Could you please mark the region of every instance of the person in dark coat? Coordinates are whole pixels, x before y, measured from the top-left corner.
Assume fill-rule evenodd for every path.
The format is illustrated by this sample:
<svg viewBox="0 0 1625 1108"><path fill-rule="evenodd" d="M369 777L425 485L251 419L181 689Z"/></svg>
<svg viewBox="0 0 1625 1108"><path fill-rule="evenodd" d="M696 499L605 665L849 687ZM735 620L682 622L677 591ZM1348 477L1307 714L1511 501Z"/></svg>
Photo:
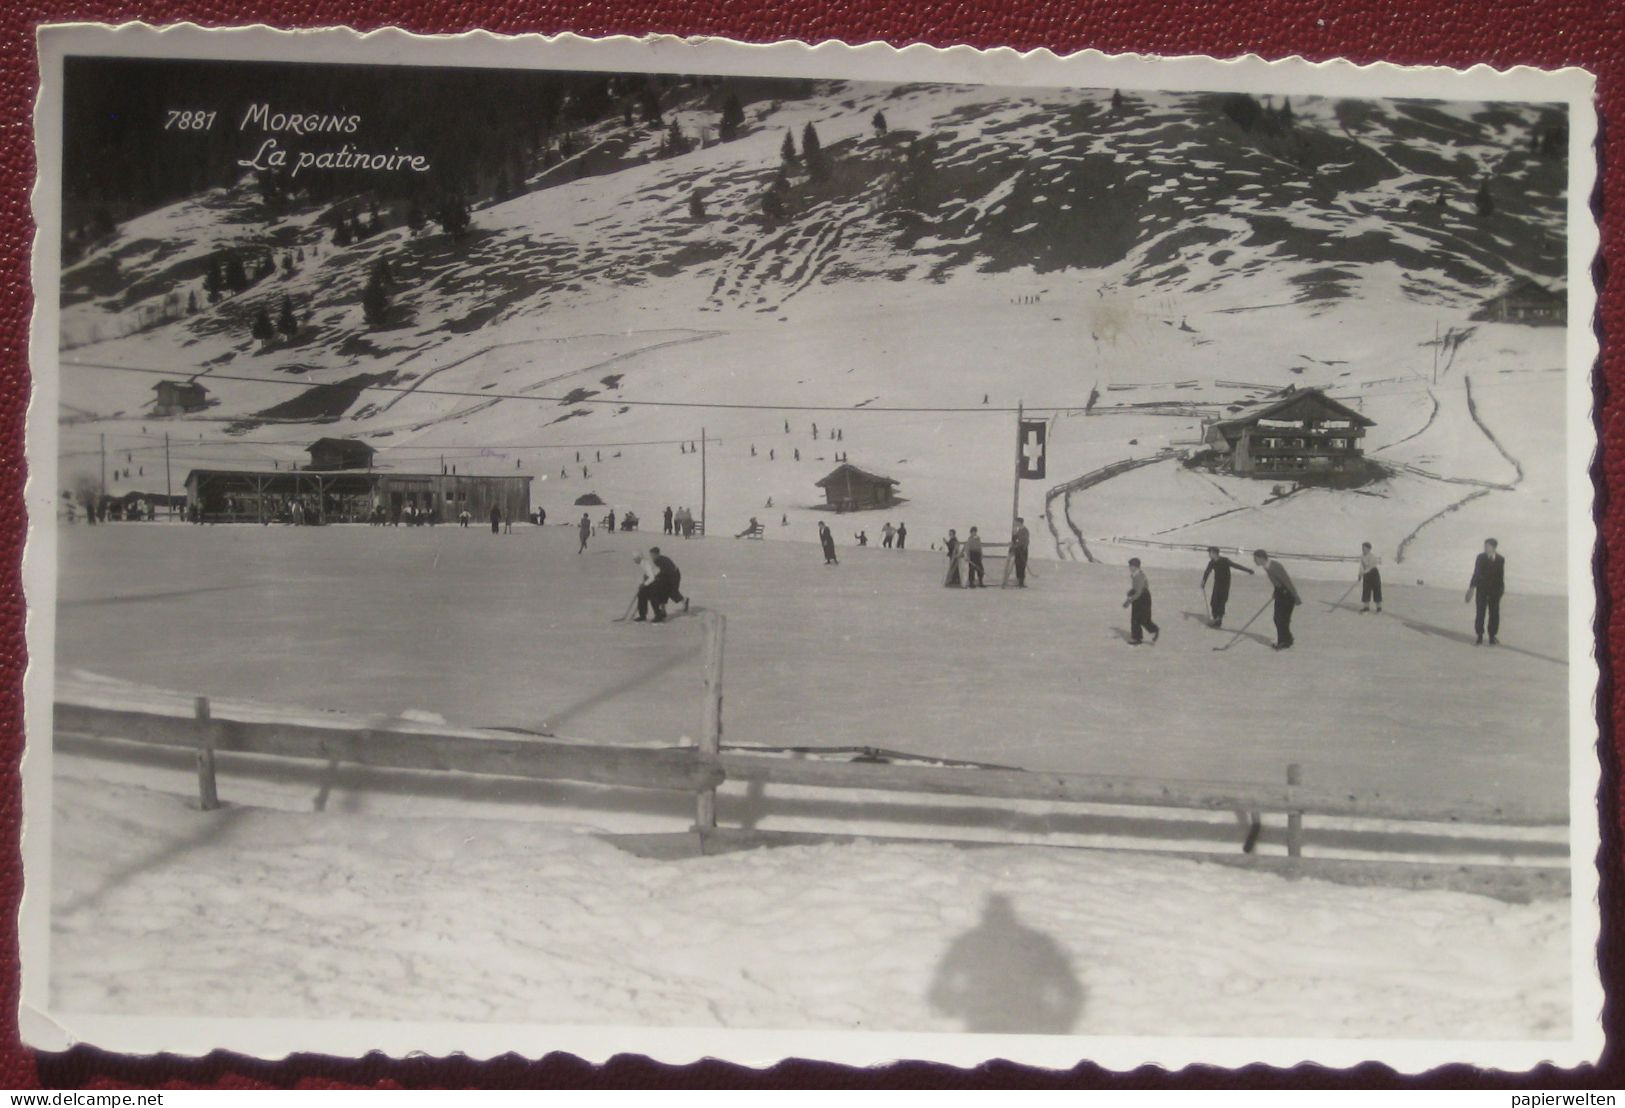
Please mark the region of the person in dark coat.
<svg viewBox="0 0 1625 1108"><path fill-rule="evenodd" d="M584 512L578 524L579 540L578 554L585 551L592 527L588 513Z"/></svg>
<svg viewBox="0 0 1625 1108"><path fill-rule="evenodd" d="M1218 547L1212 546L1208 547L1209 560L1200 583L1205 588L1211 575L1213 582L1212 591L1208 594L1211 614L1211 626L1215 628L1221 627L1227 604L1231 581L1230 570L1235 569L1252 575L1254 571L1221 555Z"/></svg>
<svg viewBox="0 0 1625 1108"><path fill-rule="evenodd" d="M1030 535L1022 517L1016 517L1010 545L1010 552L1014 565L1014 569L1017 580L1017 587L1025 588L1025 580L1030 544Z"/></svg>
<svg viewBox="0 0 1625 1108"><path fill-rule="evenodd" d="M1301 599L1287 571L1277 562L1270 559L1265 550L1257 549L1253 556L1256 565L1264 569L1274 588L1274 609L1273 616L1278 639L1273 649L1282 650L1291 648L1294 644L1291 628L1291 619L1294 608L1301 603Z"/></svg>
<svg viewBox="0 0 1625 1108"><path fill-rule="evenodd" d="M905 548L906 544L906 524L899 522L896 532L896 541L895 548L900 550Z"/></svg>
<svg viewBox="0 0 1625 1108"><path fill-rule="evenodd" d="M673 509L668 505L664 510L663 519L663 533L670 536L673 532Z"/></svg>
<svg viewBox="0 0 1625 1108"><path fill-rule="evenodd" d="M652 547L648 553L653 575L639 590L637 603L638 607L638 621L644 620L651 606L654 612L652 622L658 623L666 620L666 604L675 601L681 601L686 612L689 607L689 601L681 592L681 572L671 558L662 554L659 547Z"/></svg>
<svg viewBox="0 0 1625 1108"><path fill-rule="evenodd" d="M838 559L836 555L833 535L826 523L818 522L818 533L824 556L824 565L838 565Z"/></svg>
<svg viewBox="0 0 1625 1108"><path fill-rule="evenodd" d="M1500 603L1505 591L1505 558L1499 554L1497 539L1485 539L1483 552L1476 556L1473 574L1465 598L1465 602L1472 602L1476 593L1477 602L1475 620L1476 645L1482 644L1487 627L1490 645L1497 645L1500 620Z"/></svg>
<svg viewBox="0 0 1625 1108"><path fill-rule="evenodd" d="M983 559L983 545L977 527L973 526L969 531L965 544L965 554L967 565L966 588L985 588L985 577Z"/></svg>
<svg viewBox="0 0 1625 1108"><path fill-rule="evenodd" d="M491 533L495 534L499 533L502 520L502 514L499 506L493 505L490 514Z"/></svg>

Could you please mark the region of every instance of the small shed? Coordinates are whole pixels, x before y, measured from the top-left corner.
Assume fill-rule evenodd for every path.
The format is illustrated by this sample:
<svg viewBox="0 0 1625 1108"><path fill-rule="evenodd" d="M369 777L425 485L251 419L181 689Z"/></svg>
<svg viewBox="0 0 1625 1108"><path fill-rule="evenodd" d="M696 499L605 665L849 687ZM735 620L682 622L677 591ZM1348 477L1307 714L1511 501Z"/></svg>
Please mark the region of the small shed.
<svg viewBox="0 0 1625 1108"><path fill-rule="evenodd" d="M327 471L353 469L370 469L375 451L370 445L358 439L323 437L306 448L311 458L306 468L315 471Z"/></svg>
<svg viewBox="0 0 1625 1108"><path fill-rule="evenodd" d="M1566 297L1560 292L1552 290L1530 279L1523 279L1484 304L1473 318L1482 320L1540 325L1566 325Z"/></svg>
<svg viewBox="0 0 1625 1108"><path fill-rule="evenodd" d="M164 381L157 382L152 388L157 394L154 403L154 414L158 416L173 416L201 410L207 406L208 389L194 381Z"/></svg>
<svg viewBox="0 0 1625 1108"><path fill-rule="evenodd" d="M886 508L898 503L897 490L899 484L897 480L869 472L844 462L815 484L824 490L828 507L839 512Z"/></svg>
<svg viewBox="0 0 1625 1108"><path fill-rule="evenodd" d="M605 502L594 492L589 492L578 497L573 503L577 506L602 506Z"/></svg>

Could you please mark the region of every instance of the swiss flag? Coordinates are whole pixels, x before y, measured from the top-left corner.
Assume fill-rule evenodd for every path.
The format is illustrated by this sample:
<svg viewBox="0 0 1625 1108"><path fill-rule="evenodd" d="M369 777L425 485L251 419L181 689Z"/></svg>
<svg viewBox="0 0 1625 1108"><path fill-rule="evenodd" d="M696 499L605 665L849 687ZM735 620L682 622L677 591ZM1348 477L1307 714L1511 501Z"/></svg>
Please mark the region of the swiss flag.
<svg viewBox="0 0 1625 1108"><path fill-rule="evenodd" d="M1020 423L1020 446L1018 475L1020 479L1043 479L1046 474L1046 440L1047 424L1045 420L1029 420L1023 419Z"/></svg>

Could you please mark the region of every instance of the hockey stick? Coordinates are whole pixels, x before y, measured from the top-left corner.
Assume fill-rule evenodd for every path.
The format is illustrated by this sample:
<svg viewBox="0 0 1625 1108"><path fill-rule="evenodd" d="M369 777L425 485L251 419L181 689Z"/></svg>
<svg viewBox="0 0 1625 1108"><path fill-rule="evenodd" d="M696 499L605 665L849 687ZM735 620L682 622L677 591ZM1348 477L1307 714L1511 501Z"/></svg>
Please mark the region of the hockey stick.
<svg viewBox="0 0 1625 1108"><path fill-rule="evenodd" d="M1330 604L1329 611L1333 611L1337 610L1352 592L1356 586L1362 582L1358 577L1341 596L1334 602Z"/></svg>
<svg viewBox="0 0 1625 1108"><path fill-rule="evenodd" d="M1215 651L1225 651L1235 644L1244 635L1246 631L1263 613L1273 603L1273 596L1266 600L1263 606L1242 626L1226 644L1211 648Z"/></svg>
<svg viewBox="0 0 1625 1108"><path fill-rule="evenodd" d="M637 603L637 598L635 594L629 603L627 608L623 615L612 620L612 622L624 622L629 618Z"/></svg>

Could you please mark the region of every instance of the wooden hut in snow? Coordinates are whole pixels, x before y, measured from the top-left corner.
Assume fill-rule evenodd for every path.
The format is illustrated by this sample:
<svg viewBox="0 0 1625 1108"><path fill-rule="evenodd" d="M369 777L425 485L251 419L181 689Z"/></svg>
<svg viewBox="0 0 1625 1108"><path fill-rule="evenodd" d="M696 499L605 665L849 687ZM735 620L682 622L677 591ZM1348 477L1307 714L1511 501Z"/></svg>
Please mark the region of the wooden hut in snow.
<svg viewBox="0 0 1625 1108"><path fill-rule="evenodd" d="M1290 389L1243 408L1231 417L1206 424L1203 442L1220 456L1228 458L1228 468L1235 474L1261 478L1283 478L1311 482L1320 479L1332 481L1355 477L1364 472L1362 440L1366 430L1376 423L1352 408L1325 395L1320 388Z"/></svg>
<svg viewBox="0 0 1625 1108"><path fill-rule="evenodd" d="M869 472L844 462L815 484L824 490L828 507L838 512L885 508L898 503L896 490L899 484L897 480Z"/></svg>

